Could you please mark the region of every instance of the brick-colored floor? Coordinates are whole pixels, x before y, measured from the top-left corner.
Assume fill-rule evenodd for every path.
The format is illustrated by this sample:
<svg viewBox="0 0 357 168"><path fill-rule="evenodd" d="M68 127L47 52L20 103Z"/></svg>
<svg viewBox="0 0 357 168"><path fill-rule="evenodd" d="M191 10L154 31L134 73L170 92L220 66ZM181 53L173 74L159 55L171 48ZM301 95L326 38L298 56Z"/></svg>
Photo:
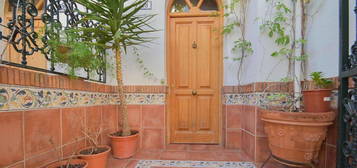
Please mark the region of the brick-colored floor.
<svg viewBox="0 0 357 168"><path fill-rule="evenodd" d="M139 160L184 160L207 161L252 161L245 156L245 155L240 152L236 150L231 150L221 149L219 150L209 150L205 151L201 150L193 151L195 150L189 151L144 151L146 150L140 151L130 159L116 159L111 156L109 158L107 168L134 168ZM271 161L263 168L284 168L284 166L281 166L273 161ZM259 168L260 164L256 167Z"/></svg>

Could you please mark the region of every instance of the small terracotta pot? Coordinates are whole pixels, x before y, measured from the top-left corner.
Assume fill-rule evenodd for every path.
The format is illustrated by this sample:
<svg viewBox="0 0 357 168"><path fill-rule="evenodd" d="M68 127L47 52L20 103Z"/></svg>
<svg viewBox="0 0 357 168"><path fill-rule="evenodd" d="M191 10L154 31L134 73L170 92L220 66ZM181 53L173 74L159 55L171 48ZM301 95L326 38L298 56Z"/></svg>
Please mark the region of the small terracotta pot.
<svg viewBox="0 0 357 168"><path fill-rule="evenodd" d="M333 112L316 113L296 112L285 112L269 110L259 109L262 115L261 119L264 121L264 128L268 138L269 147L273 155L278 158L284 160L292 162L305 164L310 163L317 160L321 146L326 137L328 126L333 124L335 117L335 113Z"/></svg>
<svg viewBox="0 0 357 168"><path fill-rule="evenodd" d="M322 89L320 90L313 90L303 91L304 109L305 112L326 112L331 111L331 90L329 89Z"/></svg>
<svg viewBox="0 0 357 168"><path fill-rule="evenodd" d="M89 154L91 155L82 154L82 151L93 148L94 147L89 147L79 150L78 154L80 158L88 162L88 168L106 168L107 161L109 154L109 153L111 149L109 146L105 145L101 146L98 147L100 148L106 148L106 150L104 152L96 154Z"/></svg>
<svg viewBox="0 0 357 168"><path fill-rule="evenodd" d="M68 164L68 160L61 160L63 161L59 161L51 164L46 167L48 168L56 168L67 165ZM79 159L71 159L69 163L72 164L84 164L84 167L82 168L87 168L88 164L87 161Z"/></svg>
<svg viewBox="0 0 357 168"><path fill-rule="evenodd" d="M115 136L113 135L114 133L108 135L110 138L113 151L113 157L122 159L131 157L136 153L137 149L138 142L139 136L139 132L137 131L132 131L133 133L132 135L124 137L119 136Z"/></svg>

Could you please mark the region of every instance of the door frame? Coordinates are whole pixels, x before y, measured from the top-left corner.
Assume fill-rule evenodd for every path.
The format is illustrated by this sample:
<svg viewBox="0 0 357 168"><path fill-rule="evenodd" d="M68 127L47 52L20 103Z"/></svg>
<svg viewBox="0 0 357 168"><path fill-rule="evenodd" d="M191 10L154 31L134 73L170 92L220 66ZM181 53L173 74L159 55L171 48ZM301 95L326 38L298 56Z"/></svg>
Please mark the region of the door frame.
<svg viewBox="0 0 357 168"><path fill-rule="evenodd" d="M172 6L175 0L168 0L166 4L166 27L165 25L166 30L165 35L166 35L165 39L166 43L165 49L166 59L165 63L166 65L165 67L167 75L167 86L168 92L166 98L166 112L165 123L166 127L165 134L166 132L165 139L165 144L170 144L170 122L169 124L170 118L170 100L172 84L171 83L171 79L173 75L170 66L170 39L171 41L170 32L170 28L171 18L186 17L219 17L219 27L218 31L221 33L224 25L224 9L222 0L215 0L218 6L219 11L214 13L218 14L217 16L213 15L212 16L212 12L201 12L195 11L187 13L174 13L174 14L170 12ZM222 105L222 96L223 80L224 76L223 71L223 34L219 38L219 54L220 60L218 65L219 67L219 75L220 73L219 80L219 103L218 101L219 107L218 113L219 119L219 128L218 132L219 136L219 145L223 145L223 136L222 131L223 126ZM187 2L188 0L184 0Z"/></svg>

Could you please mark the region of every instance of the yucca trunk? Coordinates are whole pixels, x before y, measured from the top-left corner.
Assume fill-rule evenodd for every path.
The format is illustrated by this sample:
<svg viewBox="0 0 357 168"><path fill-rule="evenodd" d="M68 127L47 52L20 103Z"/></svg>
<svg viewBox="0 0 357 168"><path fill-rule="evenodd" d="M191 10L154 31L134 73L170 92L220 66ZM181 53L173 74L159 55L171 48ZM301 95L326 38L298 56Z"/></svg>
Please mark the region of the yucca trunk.
<svg viewBox="0 0 357 168"><path fill-rule="evenodd" d="M120 48L116 48L115 50L116 58L117 73L117 77L118 91L120 104L119 107L120 115L118 115L118 121L122 120L121 121L122 127L122 136L127 136L131 135L131 130L128 121L128 116L127 105L125 97L125 93L123 84L122 65ZM120 128L120 122L118 122L119 126Z"/></svg>

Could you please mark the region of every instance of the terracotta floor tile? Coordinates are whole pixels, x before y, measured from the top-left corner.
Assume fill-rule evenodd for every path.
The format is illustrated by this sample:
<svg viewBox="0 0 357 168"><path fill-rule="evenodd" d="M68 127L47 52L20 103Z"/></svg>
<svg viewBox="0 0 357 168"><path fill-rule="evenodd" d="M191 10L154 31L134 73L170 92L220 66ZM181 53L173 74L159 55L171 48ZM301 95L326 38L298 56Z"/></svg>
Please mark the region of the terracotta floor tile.
<svg viewBox="0 0 357 168"><path fill-rule="evenodd" d="M170 144L166 146L166 150L169 151L187 151L189 147L189 145L183 144Z"/></svg>
<svg viewBox="0 0 357 168"><path fill-rule="evenodd" d="M142 137L142 144L143 149L150 150L159 150L163 149L164 145L164 130L162 129L144 129Z"/></svg>
<svg viewBox="0 0 357 168"><path fill-rule="evenodd" d="M110 156L108 159L107 166L109 168L125 168L126 166L129 162L129 160L127 159L116 159Z"/></svg>
<svg viewBox="0 0 357 168"><path fill-rule="evenodd" d="M188 145L188 150L191 151L214 151L224 149L222 146L218 145L200 145L194 144L196 145Z"/></svg>
<svg viewBox="0 0 357 168"><path fill-rule="evenodd" d="M130 160L126 166L125 168L135 168L136 164L137 166L138 160Z"/></svg>
<svg viewBox="0 0 357 168"><path fill-rule="evenodd" d="M214 152L210 151L202 151L200 152L188 152L188 156L187 159L190 160L205 161L212 161L216 160L216 156Z"/></svg>
<svg viewBox="0 0 357 168"><path fill-rule="evenodd" d="M216 155L216 161L241 161L245 160L241 157L241 153L239 152L217 152Z"/></svg>
<svg viewBox="0 0 357 168"><path fill-rule="evenodd" d="M160 159L161 151L138 151L133 157L133 159L136 159L141 160L139 159L148 160L156 160Z"/></svg>
<svg viewBox="0 0 357 168"><path fill-rule="evenodd" d="M24 168L24 162L20 162L22 163L18 163L7 168Z"/></svg>
<svg viewBox="0 0 357 168"><path fill-rule="evenodd" d="M184 160L188 158L188 152L182 151L165 151L161 153L161 158L159 159L164 160Z"/></svg>

